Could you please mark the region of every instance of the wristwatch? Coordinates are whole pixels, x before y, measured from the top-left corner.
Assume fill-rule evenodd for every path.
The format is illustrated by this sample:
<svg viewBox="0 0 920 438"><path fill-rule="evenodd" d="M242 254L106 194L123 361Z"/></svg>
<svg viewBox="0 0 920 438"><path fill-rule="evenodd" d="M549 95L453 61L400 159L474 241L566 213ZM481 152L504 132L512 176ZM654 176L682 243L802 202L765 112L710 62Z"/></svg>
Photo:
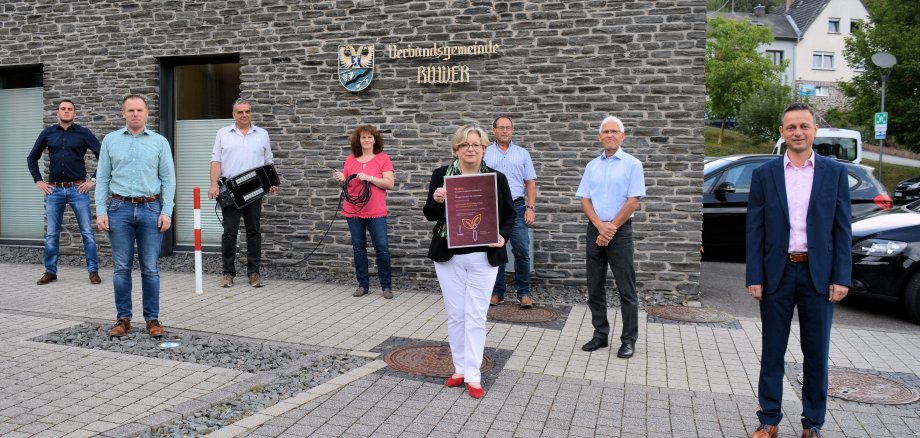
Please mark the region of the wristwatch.
<svg viewBox="0 0 920 438"><path fill-rule="evenodd" d="M533 205L527 205L526 208L532 210L536 211L535 210L535 206Z"/></svg>
<svg viewBox="0 0 920 438"><path fill-rule="evenodd" d="M96 178L95 177L91 177L90 180L90 181L95 183L96 182Z"/></svg>

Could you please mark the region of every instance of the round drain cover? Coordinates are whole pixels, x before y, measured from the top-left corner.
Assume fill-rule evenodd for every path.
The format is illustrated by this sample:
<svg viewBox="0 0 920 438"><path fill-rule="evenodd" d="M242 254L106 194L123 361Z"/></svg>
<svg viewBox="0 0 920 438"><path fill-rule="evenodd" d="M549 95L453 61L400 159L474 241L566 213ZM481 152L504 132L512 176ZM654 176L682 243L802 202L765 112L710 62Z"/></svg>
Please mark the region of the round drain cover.
<svg viewBox="0 0 920 438"><path fill-rule="evenodd" d="M490 306L488 313L488 320L523 323L543 323L555 321L560 317L560 314L554 310L544 307L539 307L535 306L528 309L523 308L516 304L503 304L496 306Z"/></svg>
<svg viewBox="0 0 920 438"><path fill-rule="evenodd" d="M920 394L915 388L888 378L872 374L852 371L840 371L830 370L829 375L829 385L828 394L834 397L857 402L873 404L896 405L912 403L920 399ZM798 378L799 383L803 383L803 375L799 373Z"/></svg>
<svg viewBox="0 0 920 438"><path fill-rule="evenodd" d="M448 345L416 344L397 348L385 354L384 361L392 368L406 373L425 376L450 377L454 372L450 347ZM494 361L484 354L480 372L485 373L494 367Z"/></svg>
<svg viewBox="0 0 920 438"><path fill-rule="evenodd" d="M667 306L666 306L651 306L646 309L647 313L660 318L679 321L701 323L713 323L729 321L734 319L731 315L715 309L706 307Z"/></svg>

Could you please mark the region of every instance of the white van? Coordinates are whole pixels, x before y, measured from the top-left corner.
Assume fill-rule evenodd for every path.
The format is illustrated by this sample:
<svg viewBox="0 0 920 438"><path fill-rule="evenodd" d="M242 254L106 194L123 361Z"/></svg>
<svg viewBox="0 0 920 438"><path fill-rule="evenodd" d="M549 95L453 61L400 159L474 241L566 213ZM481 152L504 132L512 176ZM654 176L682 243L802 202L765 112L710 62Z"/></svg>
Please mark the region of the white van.
<svg viewBox="0 0 920 438"><path fill-rule="evenodd" d="M814 143L814 149L818 154L849 161L860 164L862 156L862 144L860 132L846 129L828 128L819 128ZM773 150L773 155L779 155L784 154L786 149L784 140L781 137L776 143Z"/></svg>

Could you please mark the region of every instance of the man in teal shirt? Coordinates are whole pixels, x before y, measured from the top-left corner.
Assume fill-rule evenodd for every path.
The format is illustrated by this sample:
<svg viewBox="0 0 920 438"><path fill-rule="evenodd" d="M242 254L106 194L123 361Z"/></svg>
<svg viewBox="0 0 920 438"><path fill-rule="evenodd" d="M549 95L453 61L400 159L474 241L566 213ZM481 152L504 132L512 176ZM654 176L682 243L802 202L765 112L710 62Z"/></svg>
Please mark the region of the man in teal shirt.
<svg viewBox="0 0 920 438"><path fill-rule="evenodd" d="M97 170L97 183L95 193L98 228L109 233L114 263L113 279L117 321L108 334L114 337L122 337L129 331L132 314L132 285L133 249L136 241L138 251L138 259L142 274L142 292L143 314L150 337L163 336L164 330L158 319L160 282L157 264L164 232L170 228L176 186L174 165L170 146L164 137L145 128L148 115L146 100L140 95L130 94L123 99L122 114L126 121L126 127L107 134L103 140Z"/></svg>

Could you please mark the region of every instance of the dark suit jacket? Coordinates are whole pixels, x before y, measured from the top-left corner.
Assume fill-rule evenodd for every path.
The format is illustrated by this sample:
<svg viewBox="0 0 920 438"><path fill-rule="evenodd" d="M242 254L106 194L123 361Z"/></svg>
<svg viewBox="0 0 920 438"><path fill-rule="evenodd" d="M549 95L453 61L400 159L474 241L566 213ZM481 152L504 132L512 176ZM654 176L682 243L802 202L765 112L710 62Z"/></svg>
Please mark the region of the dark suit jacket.
<svg viewBox="0 0 920 438"><path fill-rule="evenodd" d="M808 264L811 278L818 293L828 294L830 284L851 286L851 208L848 175L845 167L831 159L816 154L813 184L807 212L807 227ZM763 285L765 295L774 292L782 277L787 258L790 230L789 214L782 156L762 165L753 171L747 213L746 254L746 285Z"/></svg>
<svg viewBox="0 0 920 438"><path fill-rule="evenodd" d="M445 262L451 259L454 254L470 253L485 250L490 266L499 266L508 262L506 248L477 247L454 249L448 249L446 238L437 236L440 226L436 225L432 231L433 235L428 254L429 258L436 262ZM488 167L488 171L497 174L497 193L499 224L499 232L507 243L513 229L516 215L506 175ZM444 166L435 170L431 177L426 203L423 209L426 218L430 221L439 221L446 218L445 203L436 203L433 199L433 194L436 189L444 186L444 179L448 166Z"/></svg>

